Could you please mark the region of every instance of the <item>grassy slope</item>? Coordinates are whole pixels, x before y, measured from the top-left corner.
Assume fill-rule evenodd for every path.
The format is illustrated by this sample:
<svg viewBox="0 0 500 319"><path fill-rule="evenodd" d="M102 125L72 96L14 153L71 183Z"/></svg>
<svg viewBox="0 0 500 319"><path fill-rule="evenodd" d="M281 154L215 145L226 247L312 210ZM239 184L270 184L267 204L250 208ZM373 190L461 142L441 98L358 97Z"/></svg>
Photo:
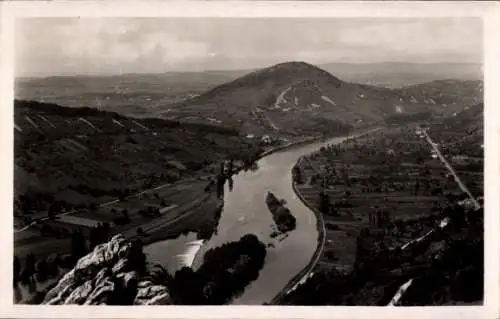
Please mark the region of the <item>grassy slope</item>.
<svg viewBox="0 0 500 319"><path fill-rule="evenodd" d="M16 195L33 195L41 193L55 194L56 198L75 204L80 203L98 203L118 197L118 191L134 191L167 182L194 175L201 169L212 163L231 157L237 158L256 151L255 147L242 140L237 131L205 125L182 125L176 122L153 119L134 120L117 114L84 108L65 108L55 105L41 104L34 102L16 101L14 121L23 132L14 131L15 139L15 167ZM31 199L29 208L40 210L45 204L36 205ZM84 122L81 118L87 120L91 125ZM36 127L29 122L35 122Z"/></svg>

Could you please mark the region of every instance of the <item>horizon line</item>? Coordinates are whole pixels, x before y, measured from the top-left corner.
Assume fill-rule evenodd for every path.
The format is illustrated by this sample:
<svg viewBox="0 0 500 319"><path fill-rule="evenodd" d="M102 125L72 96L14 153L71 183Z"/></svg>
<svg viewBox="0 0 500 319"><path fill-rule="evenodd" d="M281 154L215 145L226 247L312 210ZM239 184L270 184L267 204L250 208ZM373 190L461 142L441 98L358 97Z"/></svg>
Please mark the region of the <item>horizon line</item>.
<svg viewBox="0 0 500 319"><path fill-rule="evenodd" d="M391 64L424 65L434 65L439 64L443 65L450 64L479 65L483 66L484 62L467 62L463 61L457 62L440 61L436 62L417 62L395 61L365 62L339 62L311 63L304 61L292 60L290 61L280 62L264 66L256 66L252 68L242 68L220 69L189 70L175 70L156 72L137 72L115 73L85 73L87 74L78 73L30 74L24 75L14 75L14 79L29 78L40 78L63 77L103 77L116 76L139 75L162 75L180 73L188 74L191 73L220 72L231 72L246 71L250 72L280 64L295 62L304 62L318 67L337 64L342 65L372 65Z"/></svg>

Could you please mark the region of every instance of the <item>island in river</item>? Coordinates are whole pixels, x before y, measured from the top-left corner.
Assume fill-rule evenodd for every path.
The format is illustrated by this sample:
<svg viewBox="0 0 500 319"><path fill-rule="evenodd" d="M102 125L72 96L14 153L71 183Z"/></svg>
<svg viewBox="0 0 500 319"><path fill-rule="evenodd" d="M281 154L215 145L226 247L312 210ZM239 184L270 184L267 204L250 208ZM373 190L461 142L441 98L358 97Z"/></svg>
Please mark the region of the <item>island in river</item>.
<svg viewBox="0 0 500 319"><path fill-rule="evenodd" d="M285 207L283 200L279 200L272 192L268 192L266 199L266 203L273 217L273 219L277 227L280 232L285 233L294 230L296 227L296 220L287 207Z"/></svg>

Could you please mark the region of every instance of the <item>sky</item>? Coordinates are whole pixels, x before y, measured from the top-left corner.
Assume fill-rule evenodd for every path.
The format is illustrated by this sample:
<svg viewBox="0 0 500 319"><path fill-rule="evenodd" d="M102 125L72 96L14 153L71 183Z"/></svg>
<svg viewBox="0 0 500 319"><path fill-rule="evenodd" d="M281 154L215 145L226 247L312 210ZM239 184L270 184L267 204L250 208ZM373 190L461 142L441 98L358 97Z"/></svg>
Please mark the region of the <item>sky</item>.
<svg viewBox="0 0 500 319"><path fill-rule="evenodd" d="M430 63L449 62L482 63L482 20L471 18L377 18L162 18L26 18L17 20L15 35L16 76L39 76L89 74L152 73L175 71L197 71L260 68L287 61L303 61L314 64L337 63L370 63L394 61L399 62Z"/></svg>

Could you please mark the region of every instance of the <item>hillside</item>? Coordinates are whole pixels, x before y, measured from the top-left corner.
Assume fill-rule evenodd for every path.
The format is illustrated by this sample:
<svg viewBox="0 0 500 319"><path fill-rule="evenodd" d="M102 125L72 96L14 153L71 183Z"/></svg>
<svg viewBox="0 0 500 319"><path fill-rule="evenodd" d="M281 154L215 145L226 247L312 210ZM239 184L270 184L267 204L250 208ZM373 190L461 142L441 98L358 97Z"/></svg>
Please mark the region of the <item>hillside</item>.
<svg viewBox="0 0 500 319"><path fill-rule="evenodd" d="M462 93L469 96L474 100L479 99L479 90L453 90L458 84L445 86L440 82L425 84L403 89L390 89L346 82L315 66L302 62L287 62L250 73L233 81L224 84L196 97L165 107L164 116L185 121L222 123L237 127L248 133L277 132L284 132L292 134L300 134L303 130L313 129L319 132L327 132L331 127L360 126L380 123L386 118L395 114L411 114L428 112L437 113L443 105L436 106L437 102L456 105L470 104L468 99L464 102ZM445 95L439 100L444 86ZM464 83L464 87L468 88L472 84Z"/></svg>
<svg viewBox="0 0 500 319"><path fill-rule="evenodd" d="M410 86L398 90L402 96L404 101L409 101L416 100L431 105L439 106L433 111L440 115L451 116L453 113L462 111L468 106L477 104L483 102L483 82L475 80L460 81L458 80L437 80L431 82Z"/></svg>
<svg viewBox="0 0 500 319"><path fill-rule="evenodd" d="M15 93L16 99L54 103L70 107L79 107L83 106L98 107L104 110L117 112L125 115L138 117L153 116L158 112L165 112L165 105L177 103L201 94L220 85L237 79L257 69L248 70L212 70L196 72L170 72L158 74L79 75L70 76L30 77L16 78ZM482 80L481 64L447 63L433 63L435 64L386 62L387 63L364 63L360 64L344 63L331 63L318 65L319 67L345 82L355 83L394 88L407 87L444 79L454 79L458 82L468 81L465 83Z"/></svg>
<svg viewBox="0 0 500 319"><path fill-rule="evenodd" d="M135 191L161 184L199 175L200 170L229 157L244 160L256 155L260 146L240 137L238 132L230 129L205 125L190 125L158 119L134 119L110 112L105 112L89 108L67 108L52 104L24 101L15 101L14 127L14 147L16 214L27 214L31 211L45 212L55 201L62 201L75 205L81 204L86 205L101 203Z"/></svg>

